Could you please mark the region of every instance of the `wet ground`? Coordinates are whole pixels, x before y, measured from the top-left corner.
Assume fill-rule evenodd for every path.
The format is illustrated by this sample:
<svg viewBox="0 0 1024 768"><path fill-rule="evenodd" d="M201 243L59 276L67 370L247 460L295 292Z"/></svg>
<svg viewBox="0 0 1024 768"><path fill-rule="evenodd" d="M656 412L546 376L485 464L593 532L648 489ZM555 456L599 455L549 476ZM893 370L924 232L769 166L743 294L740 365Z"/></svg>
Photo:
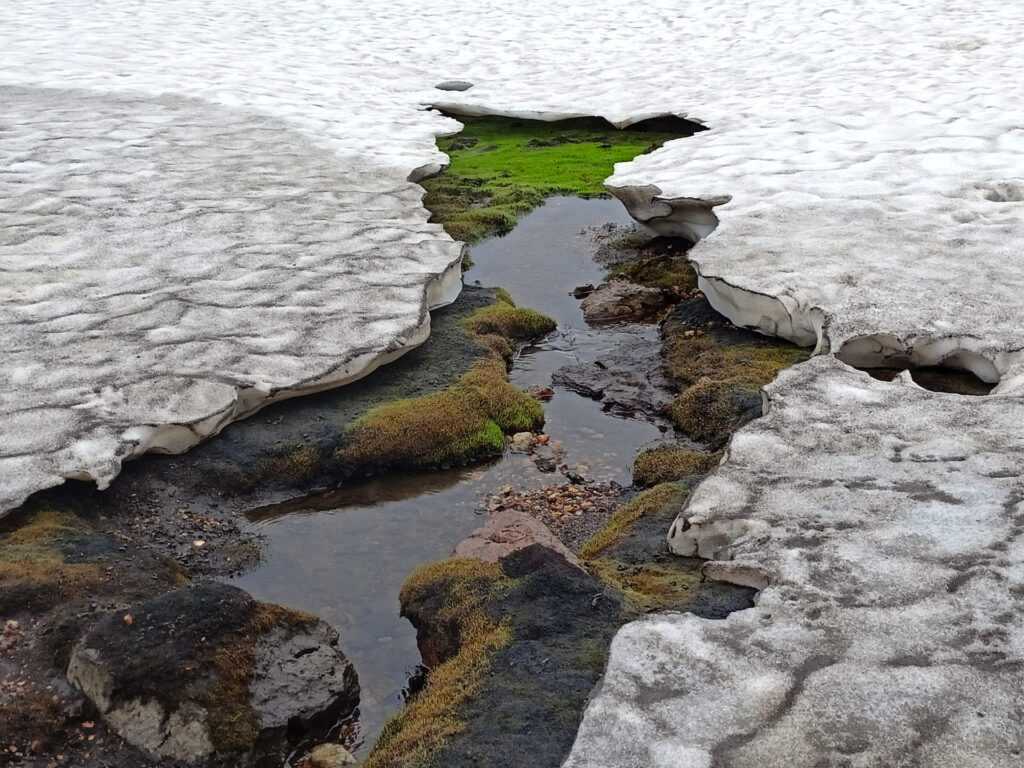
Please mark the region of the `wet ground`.
<svg viewBox="0 0 1024 768"><path fill-rule="evenodd" d="M385 720L400 709L409 677L420 662L413 627L399 616L398 591L412 570L423 563L446 557L460 540L482 523L488 495L506 484L525 491L567 480L561 474L541 473L527 455L509 453L489 465L416 475L384 476L362 484L250 510L251 530L266 539L266 558L260 566L232 581L258 598L309 611L331 623L340 633L342 647L359 672L362 694L357 745L371 746ZM626 226L633 224L617 200L554 198L522 219L508 236L482 242L472 248L473 267L465 274L466 283L505 287L521 306L533 308L554 318L559 328L544 340L520 352L510 377L518 387L549 386L554 372L564 365L595 360L624 342L657 345L657 327L632 324L591 328L583 321L579 300L570 295L575 286L601 283L605 272L594 260L595 244L585 232L610 222ZM666 426L605 411L601 403L556 386L554 397L545 406L545 432L565 446L565 463L574 469L582 464L589 479L629 484L632 461L638 447L661 436Z"/></svg>

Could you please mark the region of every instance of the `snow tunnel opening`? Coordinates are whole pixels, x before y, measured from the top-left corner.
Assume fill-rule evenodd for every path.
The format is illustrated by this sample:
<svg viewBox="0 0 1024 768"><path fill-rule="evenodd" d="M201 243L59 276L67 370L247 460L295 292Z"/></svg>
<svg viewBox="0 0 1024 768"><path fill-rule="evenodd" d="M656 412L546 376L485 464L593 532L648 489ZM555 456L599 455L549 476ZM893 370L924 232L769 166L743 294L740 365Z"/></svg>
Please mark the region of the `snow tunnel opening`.
<svg viewBox="0 0 1024 768"><path fill-rule="evenodd" d="M841 361L882 381L895 381L906 373L914 384L930 391L971 396L989 395L999 382L1000 374L993 362L983 355L965 348L962 342L950 338L908 347L892 335L878 334L848 340L835 356Z"/></svg>

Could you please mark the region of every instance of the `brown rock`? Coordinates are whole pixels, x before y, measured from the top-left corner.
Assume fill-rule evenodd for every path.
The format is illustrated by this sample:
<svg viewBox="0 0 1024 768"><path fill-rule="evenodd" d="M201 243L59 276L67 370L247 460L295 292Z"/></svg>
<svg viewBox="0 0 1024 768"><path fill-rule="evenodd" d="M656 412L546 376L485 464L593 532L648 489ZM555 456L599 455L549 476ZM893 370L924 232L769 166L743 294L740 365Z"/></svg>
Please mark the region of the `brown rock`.
<svg viewBox="0 0 1024 768"><path fill-rule="evenodd" d="M619 280L603 284L583 300L581 307L586 321L592 323L606 322L620 320L635 320L648 318L659 313L669 305L669 301L661 290Z"/></svg>
<svg viewBox="0 0 1024 768"><path fill-rule="evenodd" d="M545 547L559 554L571 564L583 570L576 556L549 531L545 525L528 514L512 510L506 510L496 514L483 526L475 531L455 548L453 556L495 563L512 552L537 544Z"/></svg>

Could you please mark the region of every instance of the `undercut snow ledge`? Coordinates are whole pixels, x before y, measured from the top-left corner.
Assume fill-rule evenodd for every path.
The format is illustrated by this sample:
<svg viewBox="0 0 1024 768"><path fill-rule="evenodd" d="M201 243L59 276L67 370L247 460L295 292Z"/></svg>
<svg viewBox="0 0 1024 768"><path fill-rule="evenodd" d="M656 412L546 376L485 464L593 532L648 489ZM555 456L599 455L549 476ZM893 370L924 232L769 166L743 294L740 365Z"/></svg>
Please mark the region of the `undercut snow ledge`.
<svg viewBox="0 0 1024 768"><path fill-rule="evenodd" d="M839 765L1008 768L1021 765L1024 704L1024 478L1024 397L971 398L930 392L899 382L879 382L826 355L785 371L765 389L769 413L736 433L720 468L701 485L670 530L669 546L676 554L716 558L704 566L707 577L762 587L754 608L715 622L688 615L661 615L625 626L614 639L606 673L588 708L566 768L681 768Z"/></svg>

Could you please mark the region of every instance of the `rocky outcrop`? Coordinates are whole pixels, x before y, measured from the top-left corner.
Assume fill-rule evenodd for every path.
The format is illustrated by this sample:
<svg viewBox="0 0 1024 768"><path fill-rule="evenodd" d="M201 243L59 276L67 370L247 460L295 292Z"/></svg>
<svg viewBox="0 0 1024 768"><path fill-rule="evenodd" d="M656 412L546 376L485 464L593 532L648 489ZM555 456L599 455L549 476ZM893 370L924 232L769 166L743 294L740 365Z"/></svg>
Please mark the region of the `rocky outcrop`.
<svg viewBox="0 0 1024 768"><path fill-rule="evenodd" d="M109 726L124 739L157 759L166 758L197 766L279 766L294 743L352 713L358 704L359 688L354 670L337 647L337 633L315 617L255 600L242 590L222 584L208 584L177 590L106 616L97 621L73 650L67 676L91 700Z"/></svg>

